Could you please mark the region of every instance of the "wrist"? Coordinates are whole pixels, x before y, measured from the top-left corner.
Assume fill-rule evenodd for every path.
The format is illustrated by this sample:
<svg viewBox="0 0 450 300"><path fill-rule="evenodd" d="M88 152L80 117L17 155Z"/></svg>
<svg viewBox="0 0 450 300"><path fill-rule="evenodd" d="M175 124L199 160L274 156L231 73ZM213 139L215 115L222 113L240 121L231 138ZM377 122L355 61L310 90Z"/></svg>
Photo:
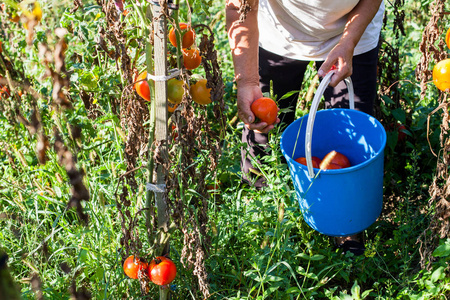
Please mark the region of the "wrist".
<svg viewBox="0 0 450 300"><path fill-rule="evenodd" d="M235 83L236 81L237 88L242 88L247 87L258 86L259 88L259 76L246 76L240 73L236 73L234 79Z"/></svg>

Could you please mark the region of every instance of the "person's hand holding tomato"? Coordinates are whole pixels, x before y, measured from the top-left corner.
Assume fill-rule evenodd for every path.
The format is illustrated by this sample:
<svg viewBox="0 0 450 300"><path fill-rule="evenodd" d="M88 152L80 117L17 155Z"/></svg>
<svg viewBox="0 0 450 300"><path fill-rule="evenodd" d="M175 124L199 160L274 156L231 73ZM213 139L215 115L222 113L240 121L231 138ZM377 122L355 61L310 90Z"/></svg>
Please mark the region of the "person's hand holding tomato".
<svg viewBox="0 0 450 300"><path fill-rule="evenodd" d="M242 85L238 87L237 94L237 101L238 115L239 117L249 129L263 133L267 133L275 127L273 126L281 121L278 117L275 123L270 125L265 122L260 122L254 123L256 119L254 114L251 109L251 104L256 100L264 96L263 95L259 86L260 85Z"/></svg>

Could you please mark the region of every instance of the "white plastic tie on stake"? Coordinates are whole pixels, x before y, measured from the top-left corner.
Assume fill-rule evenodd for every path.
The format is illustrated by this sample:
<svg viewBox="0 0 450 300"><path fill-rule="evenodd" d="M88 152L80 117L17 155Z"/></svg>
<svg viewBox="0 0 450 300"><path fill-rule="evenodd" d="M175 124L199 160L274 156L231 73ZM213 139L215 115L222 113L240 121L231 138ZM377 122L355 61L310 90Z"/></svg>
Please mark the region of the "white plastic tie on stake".
<svg viewBox="0 0 450 300"><path fill-rule="evenodd" d="M169 75L165 76L158 76L151 74L147 73L147 80L162 81L168 81L168 80L178 76L181 74L181 70L179 69L172 69L170 70L169 71Z"/></svg>
<svg viewBox="0 0 450 300"><path fill-rule="evenodd" d="M164 184L157 184L147 183L146 186L147 191L153 191L155 193L164 193L166 189L166 185Z"/></svg>

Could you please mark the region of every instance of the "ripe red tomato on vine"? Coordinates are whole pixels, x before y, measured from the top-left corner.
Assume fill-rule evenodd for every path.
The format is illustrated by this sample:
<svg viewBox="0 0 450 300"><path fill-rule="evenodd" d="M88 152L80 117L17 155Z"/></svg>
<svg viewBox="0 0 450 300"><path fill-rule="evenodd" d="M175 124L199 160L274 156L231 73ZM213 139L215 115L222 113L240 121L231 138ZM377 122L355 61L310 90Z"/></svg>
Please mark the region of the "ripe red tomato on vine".
<svg viewBox="0 0 450 300"><path fill-rule="evenodd" d="M140 261L140 259L136 258L132 255L131 255L124 261L123 268L124 271L127 276L133 279L138 279L138 275L140 270L144 270L143 271L147 270L148 266L148 264L144 262Z"/></svg>
<svg viewBox="0 0 450 300"><path fill-rule="evenodd" d="M270 125L274 124L276 122L278 113L278 107L274 100L271 99L271 98L263 97L254 101L251 105L251 109L255 116L262 122L264 122Z"/></svg>
<svg viewBox="0 0 450 300"><path fill-rule="evenodd" d="M201 63L201 57L199 52L198 49L194 48L189 48L191 49L184 49L182 50L183 56L183 62L186 69L191 70L196 69Z"/></svg>
<svg viewBox="0 0 450 300"><path fill-rule="evenodd" d="M146 82L147 75L147 71L144 71L140 74L139 74L135 81L134 88L140 97L141 96L144 100L149 101L151 100L150 94L150 90L147 80Z"/></svg>
<svg viewBox="0 0 450 300"><path fill-rule="evenodd" d="M180 28L181 32L180 31L182 42L182 48L187 48L191 47L194 43L195 37L196 36L194 30L193 31L190 24L183 23L179 23ZM175 30L175 27L172 27L169 32L169 33L168 37L171 44L175 47L177 47L177 42Z"/></svg>
<svg viewBox="0 0 450 300"><path fill-rule="evenodd" d="M172 260L168 258L163 256L159 256L151 261L148 267L148 276L152 282L158 285L166 285L170 283L175 279L177 271L176 267Z"/></svg>

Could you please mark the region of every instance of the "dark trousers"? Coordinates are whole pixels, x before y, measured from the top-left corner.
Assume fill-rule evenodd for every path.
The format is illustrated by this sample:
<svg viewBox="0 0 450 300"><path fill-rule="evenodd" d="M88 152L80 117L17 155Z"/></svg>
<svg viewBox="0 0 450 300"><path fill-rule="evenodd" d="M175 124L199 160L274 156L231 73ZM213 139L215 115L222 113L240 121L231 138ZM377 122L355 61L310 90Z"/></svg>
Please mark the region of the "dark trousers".
<svg viewBox="0 0 450 300"><path fill-rule="evenodd" d="M263 93L269 92L271 80L273 84L273 94L278 96L277 102L280 109L286 108L290 108L290 112L280 113L279 117L282 122L276 126L286 126L292 123L295 119L295 110L298 98L298 92L287 98L279 100L281 97L289 92L300 90L304 75L309 62L291 59L280 56L260 48L259 50L260 84ZM355 109L365 112L372 115L374 103L376 97L377 81L377 73L378 47L368 52L353 57L353 71L351 78L353 82L355 95ZM258 188L265 186L265 177L256 175L259 171L254 161L261 163L259 158L267 154L268 135L255 132L244 126L242 137L242 142L248 145L241 149L241 168L243 175L243 181ZM349 108L348 91L345 83L342 80L335 88L329 87L324 91L325 104L325 108ZM319 69L323 62L316 62L317 69ZM252 169L257 171L252 173Z"/></svg>

